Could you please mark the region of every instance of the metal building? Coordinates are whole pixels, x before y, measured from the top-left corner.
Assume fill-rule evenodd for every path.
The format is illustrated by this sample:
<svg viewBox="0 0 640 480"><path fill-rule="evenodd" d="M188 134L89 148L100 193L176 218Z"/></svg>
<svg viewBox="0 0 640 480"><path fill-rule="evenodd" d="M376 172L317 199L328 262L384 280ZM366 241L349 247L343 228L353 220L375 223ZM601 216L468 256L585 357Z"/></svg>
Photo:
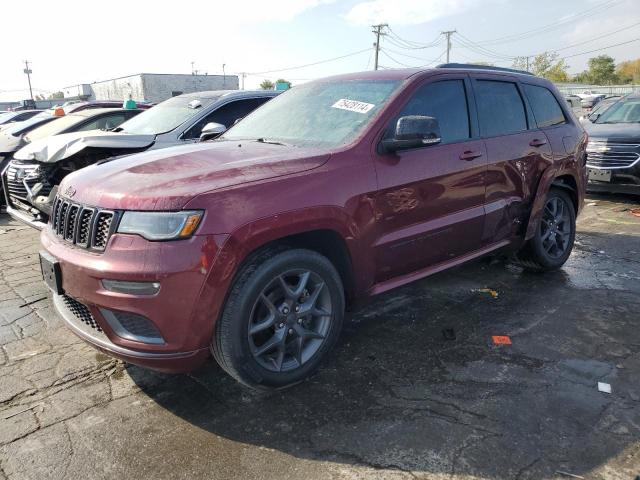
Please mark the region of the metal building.
<svg viewBox="0 0 640 480"><path fill-rule="evenodd" d="M147 101L157 103L180 94L211 90L237 90L239 86L239 78L235 75L208 75L139 73L134 75L96 82L89 84L74 85L63 89L65 99L100 100L125 100L130 94L135 101Z"/></svg>

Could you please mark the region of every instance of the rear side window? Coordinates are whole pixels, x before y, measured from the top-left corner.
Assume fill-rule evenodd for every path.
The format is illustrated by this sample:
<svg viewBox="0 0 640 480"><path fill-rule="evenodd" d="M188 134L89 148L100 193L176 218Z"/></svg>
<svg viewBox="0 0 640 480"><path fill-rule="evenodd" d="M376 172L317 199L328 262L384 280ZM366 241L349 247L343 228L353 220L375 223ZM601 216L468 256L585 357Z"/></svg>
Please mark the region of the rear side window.
<svg viewBox="0 0 640 480"><path fill-rule="evenodd" d="M428 84L420 88L412 96L399 115L392 123L386 136L392 136L398 118L403 116L416 115L435 117L438 121L441 133L441 143L450 143L470 138L469 117L464 80L446 80Z"/></svg>
<svg viewBox="0 0 640 480"><path fill-rule="evenodd" d="M519 132L527 130L526 114L522 99L515 83L498 81L477 80L475 90L481 134L485 136L497 136Z"/></svg>
<svg viewBox="0 0 640 480"><path fill-rule="evenodd" d="M554 95L548 89L544 87L525 84L523 88L528 99L538 127L547 127L566 123L566 119L563 112Z"/></svg>

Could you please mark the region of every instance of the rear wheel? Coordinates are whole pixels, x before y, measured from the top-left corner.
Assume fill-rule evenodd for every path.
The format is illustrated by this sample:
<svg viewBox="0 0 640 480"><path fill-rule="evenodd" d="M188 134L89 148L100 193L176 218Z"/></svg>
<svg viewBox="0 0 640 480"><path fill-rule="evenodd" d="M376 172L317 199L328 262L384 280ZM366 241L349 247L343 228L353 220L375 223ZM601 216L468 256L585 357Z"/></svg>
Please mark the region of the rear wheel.
<svg viewBox="0 0 640 480"><path fill-rule="evenodd" d="M255 388L282 388L302 381L316 369L338 338L344 314L344 294L341 279L335 268L327 258L313 251L300 249L277 252L269 251L255 257L238 274L217 326L211 348L215 358L224 370L245 385Z"/></svg>
<svg viewBox="0 0 640 480"><path fill-rule="evenodd" d="M553 188L549 192L536 233L522 250L517 255L518 263L528 270L537 271L546 271L559 268L566 262L572 250L575 238L576 226L576 217L574 205L568 194L561 189Z"/></svg>

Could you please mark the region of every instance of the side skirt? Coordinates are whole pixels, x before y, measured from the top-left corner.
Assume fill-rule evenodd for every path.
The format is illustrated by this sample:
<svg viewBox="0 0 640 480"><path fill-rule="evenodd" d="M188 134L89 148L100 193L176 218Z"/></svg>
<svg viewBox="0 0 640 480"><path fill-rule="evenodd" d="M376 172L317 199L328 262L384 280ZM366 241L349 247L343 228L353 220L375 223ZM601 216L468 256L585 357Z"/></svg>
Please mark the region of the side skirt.
<svg viewBox="0 0 640 480"><path fill-rule="evenodd" d="M502 240L502 241L491 244L481 249L470 252L453 260L439 263L392 279L373 285L369 291L369 295L373 296L426 277L482 256L506 246L512 243L508 240Z"/></svg>

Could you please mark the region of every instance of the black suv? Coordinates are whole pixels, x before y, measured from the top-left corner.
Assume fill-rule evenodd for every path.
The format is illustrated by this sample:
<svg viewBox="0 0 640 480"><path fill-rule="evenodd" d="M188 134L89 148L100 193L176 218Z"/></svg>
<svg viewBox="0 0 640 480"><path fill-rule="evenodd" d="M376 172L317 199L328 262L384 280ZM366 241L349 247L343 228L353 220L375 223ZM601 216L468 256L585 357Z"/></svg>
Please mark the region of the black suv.
<svg viewBox="0 0 640 480"><path fill-rule="evenodd" d="M589 140L587 148L587 163L589 180L588 189L592 191L602 191L640 194L640 95L632 94L618 101L594 119L590 117L590 122L586 122L584 126L589 136Z"/></svg>

